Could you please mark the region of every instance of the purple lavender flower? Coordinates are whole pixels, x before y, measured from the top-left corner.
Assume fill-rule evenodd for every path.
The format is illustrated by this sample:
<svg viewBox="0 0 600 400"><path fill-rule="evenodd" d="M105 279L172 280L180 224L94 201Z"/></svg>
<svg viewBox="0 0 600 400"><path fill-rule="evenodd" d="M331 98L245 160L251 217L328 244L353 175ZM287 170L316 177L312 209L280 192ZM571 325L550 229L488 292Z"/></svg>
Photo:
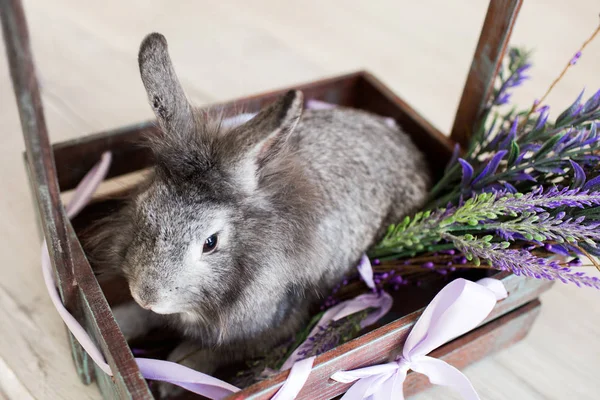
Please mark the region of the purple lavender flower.
<svg viewBox="0 0 600 400"><path fill-rule="evenodd" d="M581 51L578 51L572 58L570 61L570 65L575 65L580 58L582 54Z"/></svg>
<svg viewBox="0 0 600 400"><path fill-rule="evenodd" d="M512 272L516 275L522 275L538 279L558 280L564 283L570 282L580 286L586 286L600 289L600 279L592 276L587 276L581 272L575 272L570 268L561 265L555 260L535 256L527 250L507 249L500 243L492 243L474 238L470 240L461 238L454 236L453 241L459 250L465 253L466 255L477 263L484 261L488 263L491 267L501 270L507 270Z"/></svg>
<svg viewBox="0 0 600 400"><path fill-rule="evenodd" d="M429 262L424 263L423 266L424 268L429 269L434 269L435 266L433 262L427 261Z"/></svg>
<svg viewBox="0 0 600 400"><path fill-rule="evenodd" d="M314 336L308 337L306 342L299 351L299 355L304 358L322 354L355 337L361 330L360 322L368 315L369 310L364 310L337 321L331 321L324 329L320 329Z"/></svg>
<svg viewBox="0 0 600 400"><path fill-rule="evenodd" d="M595 243L600 243L600 230L598 230L600 222L596 223L583 224L585 217L580 217L575 219L569 218L565 219L564 215L558 215L554 218L548 213L534 214L536 213L526 213L521 216L506 222L502 222L487 224L487 228L498 231L499 235L509 240L518 234L526 240L538 242L550 241L558 243L584 243L594 248L597 247Z"/></svg>
<svg viewBox="0 0 600 400"><path fill-rule="evenodd" d="M511 93L502 93L495 102L494 104L497 105L503 105L509 103L509 101L512 95Z"/></svg>
<svg viewBox="0 0 600 400"><path fill-rule="evenodd" d="M506 80L502 82L493 99L492 104L496 106L506 104L509 100L512 94L507 91L509 90L518 87L525 81L531 78L524 73L531 68L531 64L526 63L517 67L513 67L514 69Z"/></svg>

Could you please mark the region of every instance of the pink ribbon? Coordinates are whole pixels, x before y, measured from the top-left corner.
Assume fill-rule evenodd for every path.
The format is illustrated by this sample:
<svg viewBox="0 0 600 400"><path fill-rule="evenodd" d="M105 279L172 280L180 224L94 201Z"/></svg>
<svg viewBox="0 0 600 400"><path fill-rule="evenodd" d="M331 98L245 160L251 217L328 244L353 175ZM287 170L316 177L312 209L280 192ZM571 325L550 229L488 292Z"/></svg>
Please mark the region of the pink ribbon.
<svg viewBox="0 0 600 400"><path fill-rule="evenodd" d="M316 357L314 356L302 360L296 361L293 365L287 378L284 384L272 398L271 400L294 400L302 389L310 374Z"/></svg>
<svg viewBox="0 0 600 400"><path fill-rule="evenodd" d="M404 345L402 355L393 362L354 370L337 372L331 378L342 383L356 382L341 399L344 400L370 400L403 399L403 384L409 370L427 375L431 383L451 387L458 391L465 400L478 400L479 398L468 378L457 369L443 361L427 356L431 351L478 326L491 312L497 301L507 297L506 289L500 281L488 278L484 278L476 283L459 278L446 285L435 297L425 310L411 331Z"/></svg>

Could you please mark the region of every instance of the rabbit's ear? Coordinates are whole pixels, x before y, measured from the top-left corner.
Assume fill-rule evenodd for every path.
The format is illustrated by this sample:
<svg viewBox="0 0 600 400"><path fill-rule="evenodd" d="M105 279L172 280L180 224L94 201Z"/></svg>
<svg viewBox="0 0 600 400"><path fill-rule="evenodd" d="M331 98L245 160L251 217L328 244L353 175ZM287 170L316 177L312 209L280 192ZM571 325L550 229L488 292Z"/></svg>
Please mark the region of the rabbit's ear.
<svg viewBox="0 0 600 400"><path fill-rule="evenodd" d="M164 36L158 33L152 33L145 37L140 47L138 58L141 77L151 104L161 127L167 135L186 135L192 129L193 123L192 107L188 101L176 75L168 51L167 42Z"/></svg>
<svg viewBox="0 0 600 400"><path fill-rule="evenodd" d="M283 147L301 117L303 106L303 97L302 92L295 90L291 90L269 106L261 111L252 119L235 130L238 132L238 145L247 157L250 156L259 168L275 156Z"/></svg>

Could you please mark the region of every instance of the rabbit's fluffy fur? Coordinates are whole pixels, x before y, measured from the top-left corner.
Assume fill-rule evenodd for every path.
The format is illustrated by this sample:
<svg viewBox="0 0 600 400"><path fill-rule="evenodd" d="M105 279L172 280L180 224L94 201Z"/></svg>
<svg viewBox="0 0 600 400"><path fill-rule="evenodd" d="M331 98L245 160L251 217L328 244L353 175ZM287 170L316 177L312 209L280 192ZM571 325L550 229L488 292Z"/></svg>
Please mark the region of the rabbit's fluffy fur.
<svg viewBox="0 0 600 400"><path fill-rule="evenodd" d="M423 155L403 132L386 124L384 118L357 110L342 108L302 111L303 97L299 91L290 91L242 126L226 129L198 114L189 104L177 79L168 54L166 40L159 34L151 34L143 40L139 56L141 76L164 136L150 141L157 162L153 174L131 197L126 206L107 221L107 229L90 242L91 256L99 267L111 266L119 269L127 279L133 298L150 312L133 305L114 310L126 336L136 336L156 323L167 323L177 328L190 341L172 355L174 360L195 342L206 348L196 360L192 357L185 362L210 374L222 362L250 356L270 348L296 332L306 321L309 309L320 301L357 263L362 255L384 232L386 227L422 206L429 186L430 174ZM206 251L205 241L216 233L216 251Z"/></svg>

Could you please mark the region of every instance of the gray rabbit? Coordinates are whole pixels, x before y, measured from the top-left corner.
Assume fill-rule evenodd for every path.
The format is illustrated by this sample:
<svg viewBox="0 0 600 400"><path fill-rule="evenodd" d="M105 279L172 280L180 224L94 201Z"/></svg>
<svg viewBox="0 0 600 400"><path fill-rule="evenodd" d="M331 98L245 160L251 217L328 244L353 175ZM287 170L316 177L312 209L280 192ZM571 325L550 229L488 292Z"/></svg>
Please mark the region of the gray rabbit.
<svg viewBox="0 0 600 400"><path fill-rule="evenodd" d="M320 301L357 264L362 254L385 232L386 227L422 206L430 183L430 172L423 156L406 134L386 123L384 118L357 110L341 108L304 111L302 92L290 91L248 121L237 127L225 127L192 108L176 76L163 35L152 33L143 40L139 54L140 74L163 135L149 141L157 162L150 177L128 201L127 206L111 217L108 229L95 238L99 263L117 267L127 280L135 303L116 308L115 315L127 337L139 336L157 324L170 324L188 340L169 357L176 361L197 345L203 349L185 360L185 364L210 374L221 364L257 355L294 334L307 322L309 309Z"/></svg>

